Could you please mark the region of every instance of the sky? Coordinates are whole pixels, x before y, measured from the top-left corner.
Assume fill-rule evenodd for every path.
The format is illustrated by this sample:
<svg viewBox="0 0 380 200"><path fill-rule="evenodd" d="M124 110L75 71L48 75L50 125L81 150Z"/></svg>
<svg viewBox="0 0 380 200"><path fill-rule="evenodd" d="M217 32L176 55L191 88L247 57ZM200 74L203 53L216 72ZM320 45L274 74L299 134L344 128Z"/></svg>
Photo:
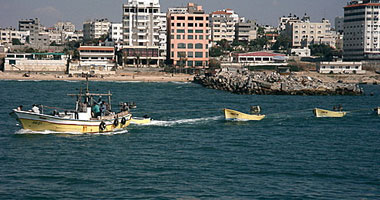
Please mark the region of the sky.
<svg viewBox="0 0 380 200"><path fill-rule="evenodd" d="M22 19L39 18L42 24L49 27L54 25L57 21L70 21L74 23L78 29L82 29L83 22L90 19L101 18L107 18L113 22L121 22L122 12L122 4L127 2L127 0L0 0L0 27L4 28L12 26L18 29L18 21ZM217 10L228 8L235 10L241 16L246 17L246 19L255 19L260 24L267 24L277 26L279 18L290 13L302 16L306 13L311 17L311 21L319 21L323 18L328 18L334 25L334 17L343 15L343 8L349 0L191 0L160 0L161 8L161 12L166 12L168 7L177 7L185 5L189 2L193 2L203 6L207 13Z"/></svg>

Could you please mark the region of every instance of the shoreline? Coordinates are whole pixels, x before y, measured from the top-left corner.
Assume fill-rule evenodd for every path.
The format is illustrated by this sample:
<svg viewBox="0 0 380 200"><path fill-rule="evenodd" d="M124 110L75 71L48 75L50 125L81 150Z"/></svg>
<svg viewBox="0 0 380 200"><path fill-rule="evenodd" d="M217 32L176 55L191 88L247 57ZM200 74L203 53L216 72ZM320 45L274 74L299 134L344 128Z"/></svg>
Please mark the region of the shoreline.
<svg viewBox="0 0 380 200"><path fill-rule="evenodd" d="M100 81L111 82L115 81L136 82L192 82L194 76L185 74L176 74L160 73L157 72L153 73L133 73L121 75L115 74L117 75L106 75L95 77L89 77L89 81ZM30 77L23 77L24 73L4 72L0 72L0 80L9 80L32 81L82 81L86 79L83 77L70 77L66 74L42 73L33 73L35 72L30 73Z"/></svg>
<svg viewBox="0 0 380 200"><path fill-rule="evenodd" d="M175 74L160 72L138 72L136 73L126 73L111 75L99 75L96 77L89 77L89 81L100 81L111 82L115 81L136 82L193 82L194 78L194 75L182 74ZM303 76L307 76L319 79L326 83L335 83L337 82L357 84L380 84L380 74L376 74L375 72L365 72L367 73L362 75L356 74L357 75L351 74L350 75L344 74L320 74L316 72L312 71L304 71L300 72L295 72L294 75L299 77ZM82 81L86 79L83 77L70 77L66 74L50 73L40 73L32 72L29 77L22 77L26 73L14 72L0 72L0 80L9 80L32 81Z"/></svg>

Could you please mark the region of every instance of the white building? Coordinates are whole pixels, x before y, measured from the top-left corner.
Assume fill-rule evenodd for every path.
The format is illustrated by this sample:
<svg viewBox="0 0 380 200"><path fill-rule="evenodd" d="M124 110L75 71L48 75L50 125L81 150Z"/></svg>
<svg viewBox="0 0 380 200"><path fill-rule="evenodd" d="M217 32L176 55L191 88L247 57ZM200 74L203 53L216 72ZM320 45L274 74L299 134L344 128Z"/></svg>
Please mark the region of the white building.
<svg viewBox="0 0 380 200"><path fill-rule="evenodd" d="M280 32L285 30L286 29L286 25L289 24L293 24L295 22L299 22L300 20L300 18L295 15L292 15L290 12L289 16L285 16L281 17L280 16L278 29Z"/></svg>
<svg viewBox="0 0 380 200"><path fill-rule="evenodd" d="M163 35L166 28L166 20L163 20L163 15L160 11L160 7L159 0L128 0L127 4L123 4L123 45L124 65L131 66L157 66L166 58L163 56L167 54L160 52L164 49L160 47L163 43Z"/></svg>
<svg viewBox="0 0 380 200"><path fill-rule="evenodd" d="M380 8L380 0L353 0L347 4L344 8L344 38L343 44L344 56L344 60L349 61L374 60L380 60L380 20L379 16Z"/></svg>
<svg viewBox="0 0 380 200"><path fill-rule="evenodd" d="M96 20L92 20L84 22L83 27L83 31L84 39L87 40L94 39L98 39L105 35L107 35L111 26L111 22L108 21L108 19L94 19Z"/></svg>
<svg viewBox="0 0 380 200"><path fill-rule="evenodd" d="M268 52L252 52L248 53L239 53L233 54L233 61L234 63L238 63L244 66L284 66L288 65L287 60L288 59L284 54L280 54Z"/></svg>
<svg viewBox="0 0 380 200"><path fill-rule="evenodd" d="M54 26L55 30L59 32L75 32L75 25L71 22L57 22Z"/></svg>
<svg viewBox="0 0 380 200"><path fill-rule="evenodd" d="M12 44L12 40L15 39L19 40L22 44L25 44L26 42L27 37L28 37L30 32L28 31L22 31L16 30L12 28L8 28L6 29L0 29L0 44Z"/></svg>
<svg viewBox="0 0 380 200"><path fill-rule="evenodd" d="M67 42L76 41L83 40L83 32L81 31L76 31L74 32L66 32L64 33L65 41Z"/></svg>
<svg viewBox="0 0 380 200"><path fill-rule="evenodd" d="M367 71L363 70L362 69L362 62L321 62L317 64L317 70L319 73L328 74L363 74Z"/></svg>
<svg viewBox="0 0 380 200"><path fill-rule="evenodd" d="M101 71L110 71L115 65L115 51L114 47L96 46L81 46L78 50L80 54L80 62L79 67L84 71L92 70Z"/></svg>
<svg viewBox="0 0 380 200"><path fill-rule="evenodd" d="M111 39L113 43L117 48L117 49L121 49L122 48L123 38L123 28L122 23L118 23L112 22L109 31L109 39Z"/></svg>
<svg viewBox="0 0 380 200"><path fill-rule="evenodd" d="M286 28L286 32L292 39L292 46L296 48L307 47L312 44L325 44L335 48L335 44L336 40L335 36L331 33L331 25L329 20L324 19L320 22L310 22L310 18L305 16L300 22L287 23Z"/></svg>
<svg viewBox="0 0 380 200"><path fill-rule="evenodd" d="M224 39L228 41L229 42L233 42L235 39L235 32L236 24L239 23L239 16L233 10L229 9L224 9L226 10L221 10L213 12L210 15L211 37L212 42L215 44L215 43Z"/></svg>
<svg viewBox="0 0 380 200"><path fill-rule="evenodd" d="M297 56L300 57L310 57L311 55L311 49L310 49L306 47L302 48L296 49L291 49L291 55Z"/></svg>

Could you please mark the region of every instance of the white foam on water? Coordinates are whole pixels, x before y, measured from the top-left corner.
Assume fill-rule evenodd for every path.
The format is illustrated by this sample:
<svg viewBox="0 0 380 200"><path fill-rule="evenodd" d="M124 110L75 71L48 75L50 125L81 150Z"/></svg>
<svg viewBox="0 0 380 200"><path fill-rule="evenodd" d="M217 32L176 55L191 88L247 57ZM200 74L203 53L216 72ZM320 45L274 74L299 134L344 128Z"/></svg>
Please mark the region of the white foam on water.
<svg viewBox="0 0 380 200"><path fill-rule="evenodd" d="M222 117L220 116L217 116L213 117L202 118L188 119L183 119L170 121L152 120L151 122L147 124L143 124L142 126L159 126L168 127L181 124L196 124L203 123L207 121L214 121L222 119Z"/></svg>

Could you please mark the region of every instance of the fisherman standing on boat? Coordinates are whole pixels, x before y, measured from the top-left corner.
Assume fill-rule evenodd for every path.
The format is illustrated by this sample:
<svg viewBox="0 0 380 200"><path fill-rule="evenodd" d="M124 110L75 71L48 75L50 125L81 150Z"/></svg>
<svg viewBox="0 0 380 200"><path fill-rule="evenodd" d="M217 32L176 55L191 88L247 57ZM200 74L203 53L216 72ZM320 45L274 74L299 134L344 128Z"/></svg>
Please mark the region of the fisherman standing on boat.
<svg viewBox="0 0 380 200"><path fill-rule="evenodd" d="M96 102L95 104L92 108L92 112L94 113L94 117L97 118L99 115L100 117L100 108L98 104Z"/></svg>
<svg viewBox="0 0 380 200"><path fill-rule="evenodd" d="M34 105L33 103L32 111L35 113L40 114L40 110L35 103Z"/></svg>

